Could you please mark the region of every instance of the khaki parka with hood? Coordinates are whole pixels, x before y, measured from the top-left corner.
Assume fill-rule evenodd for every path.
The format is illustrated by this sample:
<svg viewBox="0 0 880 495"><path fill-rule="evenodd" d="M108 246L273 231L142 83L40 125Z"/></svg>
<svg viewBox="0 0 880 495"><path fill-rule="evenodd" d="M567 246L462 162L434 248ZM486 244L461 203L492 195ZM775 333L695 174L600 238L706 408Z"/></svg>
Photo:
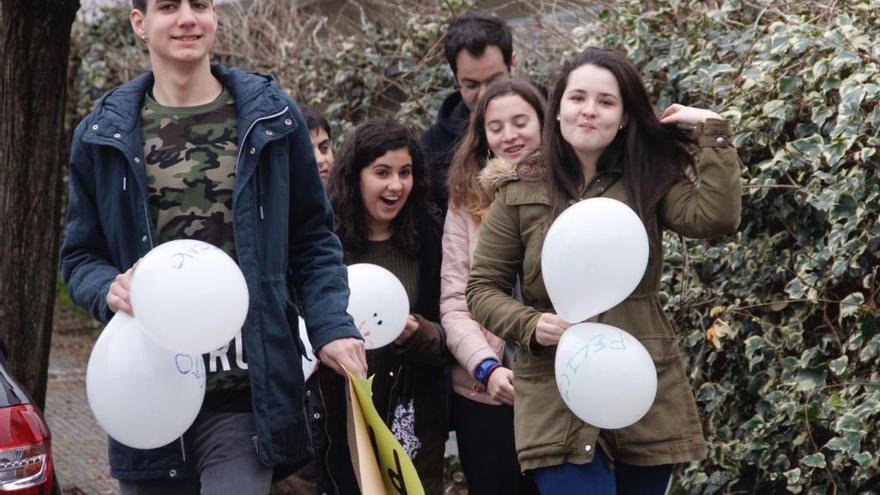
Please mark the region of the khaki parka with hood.
<svg viewBox="0 0 880 495"><path fill-rule="evenodd" d="M556 387L554 370L555 346L544 348L533 339L541 312L554 312L541 275L541 251L550 220L551 210L544 163L539 157L522 162L516 168L498 161L487 166L480 180L497 188L494 200L482 223L467 290L468 307L478 322L517 347L514 364L516 449L522 470L527 470L566 463L582 464L592 461L598 442L610 458L627 464L644 466L686 462L705 458L706 448L694 397L690 389L673 328L658 299L663 257L660 235L651 239L651 252L645 275L636 290L621 304L591 319L626 330L642 342L652 357L658 373L658 390L655 402L647 414L633 426L617 430L599 430L581 421L565 405ZM711 119L697 128L700 151L696 181L684 180L670 188L658 208L658 226L694 238L712 238L734 233L740 222L741 201L740 162L732 142L728 123ZM583 199L600 196L616 199L629 204L620 172L611 170L598 173L583 192ZM518 274L522 281L522 304L509 296Z"/></svg>

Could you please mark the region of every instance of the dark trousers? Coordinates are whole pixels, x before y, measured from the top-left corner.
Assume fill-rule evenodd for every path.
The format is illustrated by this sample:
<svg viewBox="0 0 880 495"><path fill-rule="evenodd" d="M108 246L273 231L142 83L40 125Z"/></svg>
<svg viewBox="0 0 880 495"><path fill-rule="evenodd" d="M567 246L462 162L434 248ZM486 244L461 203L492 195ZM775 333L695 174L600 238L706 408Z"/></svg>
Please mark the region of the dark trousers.
<svg viewBox="0 0 880 495"><path fill-rule="evenodd" d="M600 448L592 462L582 465L577 465L568 463L528 471L543 495L665 495L672 473L672 465L648 466L634 466L620 463L610 466Z"/></svg>
<svg viewBox="0 0 880 495"><path fill-rule="evenodd" d="M538 493L529 479L521 474L516 454L513 425L513 408L505 405L493 406L470 400L457 394L453 394L452 407L452 416L459 452L459 456L467 483L469 495L529 495Z"/></svg>
<svg viewBox="0 0 880 495"><path fill-rule="evenodd" d="M119 480L120 491L122 495L261 495L269 493L273 468L265 465L258 458L255 444L256 434L253 413L220 412L201 410L189 433L193 435L190 461L199 475L199 480L161 480L133 481Z"/></svg>

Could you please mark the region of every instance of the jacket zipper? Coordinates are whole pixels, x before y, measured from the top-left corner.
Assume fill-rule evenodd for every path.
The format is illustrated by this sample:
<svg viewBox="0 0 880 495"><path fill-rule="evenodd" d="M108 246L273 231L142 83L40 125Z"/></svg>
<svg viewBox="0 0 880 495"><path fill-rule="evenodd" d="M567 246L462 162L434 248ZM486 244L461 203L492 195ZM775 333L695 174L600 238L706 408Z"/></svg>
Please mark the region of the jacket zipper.
<svg viewBox="0 0 880 495"><path fill-rule="evenodd" d="M259 214L259 217L261 221L265 220L263 203L262 202L262 195L260 179L260 167L258 162L255 169L256 191L256 196Z"/></svg>
<svg viewBox="0 0 880 495"><path fill-rule="evenodd" d="M151 221L149 212L149 208L147 195L142 190L143 196L143 202L145 221L145 226L149 243L150 251L155 247L152 236L151 227ZM125 190L127 186L127 173L125 179L124 177L123 184L123 190ZM132 161L129 158L129 164L133 169L135 165L131 165Z"/></svg>
<svg viewBox="0 0 880 495"><path fill-rule="evenodd" d="M268 115L255 119L246 130L242 137L233 171L233 175L237 175L237 173L248 137L250 133L257 123L284 115L290 108L286 106L282 110L274 114ZM257 202L259 217L261 221L265 219L263 207L260 196L259 171L259 164L257 164L257 169L255 170L256 178L256 188Z"/></svg>
<svg viewBox="0 0 880 495"><path fill-rule="evenodd" d="M332 440L328 428L328 420L326 416L327 413L326 406L324 399L323 388L321 382L320 377L317 377L316 381L318 385L318 391L320 395L320 402L324 408L323 412L324 416L322 424L326 440L327 440L327 445L324 456L324 467L326 468L329 464L330 455L332 444ZM326 472L332 484L335 495L339 493L339 489L333 474L330 469L325 469ZM309 419L305 418L308 424Z"/></svg>
<svg viewBox="0 0 880 495"><path fill-rule="evenodd" d="M151 251L155 247L153 241L150 225L151 225L147 200L145 197L143 203L144 206L145 222L149 244Z"/></svg>
<svg viewBox="0 0 880 495"><path fill-rule="evenodd" d="M145 194L142 202L145 220L146 233L151 251L155 246L152 235L148 201ZM116 141L108 140L102 144L115 148L120 151L127 160L129 168L134 169L133 161L124 147ZM127 191L127 171L123 177L122 191ZM101 144L103 143L97 142L94 144Z"/></svg>
<svg viewBox="0 0 880 495"><path fill-rule="evenodd" d="M233 173L236 174L240 163L242 154L249 134L256 124L262 121L278 117L282 115L288 111L290 107L286 106L282 110L274 114L261 117L254 120L246 130L241 139L241 146L239 147L238 154L234 168Z"/></svg>
<svg viewBox="0 0 880 495"><path fill-rule="evenodd" d="M395 376L395 379L390 389L389 401L386 412L385 421L386 424L389 425L393 422L393 414L395 406L393 398L395 394L395 391L401 383L400 382L400 378L402 375L403 367L402 363L397 369ZM398 392L396 396L401 397L401 392Z"/></svg>

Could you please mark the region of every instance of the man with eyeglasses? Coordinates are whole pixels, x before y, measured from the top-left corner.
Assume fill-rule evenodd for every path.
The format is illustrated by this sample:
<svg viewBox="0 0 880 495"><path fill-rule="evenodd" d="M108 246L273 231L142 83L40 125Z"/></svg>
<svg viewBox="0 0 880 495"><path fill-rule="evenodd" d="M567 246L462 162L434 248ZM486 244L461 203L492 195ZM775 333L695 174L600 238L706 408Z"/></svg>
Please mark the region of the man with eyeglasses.
<svg viewBox="0 0 880 495"><path fill-rule="evenodd" d="M445 215L448 199L447 175L451 160L459 141L465 134L471 111L476 105L486 88L493 82L510 78L515 64L511 30L507 23L498 17L479 11L471 11L452 19L444 39L445 56L455 78L458 90L445 99L438 113L437 122L422 134L422 141L431 170L431 181L432 199Z"/></svg>

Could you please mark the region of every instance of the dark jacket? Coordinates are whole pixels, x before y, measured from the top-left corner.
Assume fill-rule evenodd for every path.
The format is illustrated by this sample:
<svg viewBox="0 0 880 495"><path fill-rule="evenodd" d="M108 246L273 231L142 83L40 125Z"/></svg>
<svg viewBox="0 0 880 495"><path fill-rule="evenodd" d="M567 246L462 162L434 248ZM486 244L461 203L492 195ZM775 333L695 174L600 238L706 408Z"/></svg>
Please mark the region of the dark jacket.
<svg viewBox="0 0 880 495"><path fill-rule="evenodd" d="M439 323L440 268L441 264L441 229L438 221L431 218L420 223L419 277L418 298L411 306L411 312L419 317L419 329L403 348L394 344L367 351L368 374L373 376L373 399L378 411L390 429L396 406L408 404L412 399L415 412L415 433L421 445L413 460L427 495L441 494L445 443L448 429L447 409L444 402L446 385L443 366L447 359L445 335ZM309 381L308 400L317 467L318 493L345 495L359 493L350 458L346 433L346 420L345 381L328 367L320 367Z"/></svg>
<svg viewBox="0 0 880 495"><path fill-rule="evenodd" d="M448 96L442 104L437 117L437 122L422 134L422 143L431 172L431 200L440 208L444 215L447 209L448 197L448 186L447 182L448 172L453 156L460 141L466 134L470 116L470 111L463 101L460 93L456 91Z"/></svg>
<svg viewBox="0 0 880 495"><path fill-rule="evenodd" d="M305 310L304 318L315 350L335 339L360 336L347 312L348 291L340 244L332 229L332 212L321 185L306 127L297 105L281 91L270 77L214 66L212 71L234 98L237 106L240 143L233 194L235 251L249 291L249 311L242 332L247 353L260 460L267 464L299 465L310 458L302 406L303 378L300 363L303 345L297 336L297 310L291 301L290 291L294 288ZM61 272L74 301L103 323L112 317L105 298L115 276L130 267L157 243L156 226L148 211L141 116L144 94L154 85L151 72L109 92L75 130L71 153L67 223L61 253ZM110 440L110 465L114 477L133 480L182 478L193 476L185 462L186 447L184 439L155 450L136 450Z"/></svg>

